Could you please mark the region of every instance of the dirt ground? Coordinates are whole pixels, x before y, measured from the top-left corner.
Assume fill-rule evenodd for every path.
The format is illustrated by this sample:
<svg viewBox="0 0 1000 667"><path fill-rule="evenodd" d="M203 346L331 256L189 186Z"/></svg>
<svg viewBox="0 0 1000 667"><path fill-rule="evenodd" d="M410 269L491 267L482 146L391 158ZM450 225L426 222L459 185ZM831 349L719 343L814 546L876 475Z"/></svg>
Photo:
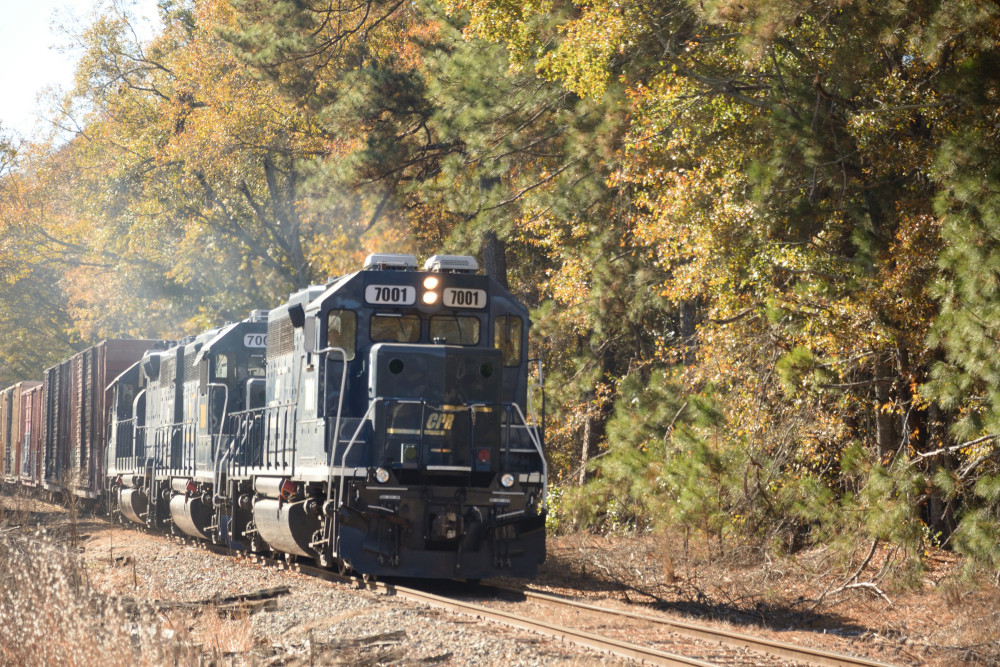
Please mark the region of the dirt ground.
<svg viewBox="0 0 1000 667"><path fill-rule="evenodd" d="M547 562L534 586L566 594L605 600L609 603L666 612L692 620L713 622L730 630L867 657L896 664L933 665L1000 665L1000 586L994 577L964 577L961 557L940 549L926 553L921 580L905 583L892 580L900 555L884 545L860 545L853 561L835 566L836 556L829 548L816 547L778 558L749 548L720 553L715 545L691 538L685 551L683 536L667 534L617 537L577 534L549 538Z"/></svg>

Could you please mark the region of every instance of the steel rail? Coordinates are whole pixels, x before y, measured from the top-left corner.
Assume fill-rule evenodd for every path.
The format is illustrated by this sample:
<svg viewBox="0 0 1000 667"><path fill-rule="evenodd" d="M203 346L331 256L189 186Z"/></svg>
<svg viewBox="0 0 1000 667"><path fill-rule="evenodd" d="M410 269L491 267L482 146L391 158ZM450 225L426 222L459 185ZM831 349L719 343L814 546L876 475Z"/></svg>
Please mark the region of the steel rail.
<svg viewBox="0 0 1000 667"><path fill-rule="evenodd" d="M716 667L714 663L667 652L527 617L493 609L477 604L469 603L411 588L381 583L386 593L439 608L505 624L509 626L527 630L601 652L649 664L683 667Z"/></svg>
<svg viewBox="0 0 1000 667"><path fill-rule="evenodd" d="M290 567L299 572L331 581L355 583L361 588L428 605L433 607L500 623L546 636L603 653L638 661L644 664L663 665L673 667L718 667L715 663L670 653L647 647L507 612L497 610L478 604L466 602L417 589L355 576L341 575L318 567L296 563Z"/></svg>
<svg viewBox="0 0 1000 667"><path fill-rule="evenodd" d="M797 660L824 667L897 667L889 663L792 644L743 634L727 630L717 629L692 623L594 605L542 592L500 587L493 587L498 590L522 595L526 598L550 605L571 607L605 615L610 615L644 621L668 627L671 631L690 637L759 653L766 653L779 658Z"/></svg>

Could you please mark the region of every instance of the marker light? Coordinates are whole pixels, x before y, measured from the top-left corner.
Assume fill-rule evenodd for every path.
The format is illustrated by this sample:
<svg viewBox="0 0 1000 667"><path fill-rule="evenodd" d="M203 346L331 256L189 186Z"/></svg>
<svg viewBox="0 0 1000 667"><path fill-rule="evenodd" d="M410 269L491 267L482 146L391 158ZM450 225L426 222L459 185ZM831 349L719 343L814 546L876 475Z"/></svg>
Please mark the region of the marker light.
<svg viewBox="0 0 1000 667"><path fill-rule="evenodd" d="M489 448L482 448L478 450L477 456L478 462L484 464L489 463L491 456L491 452Z"/></svg>
<svg viewBox="0 0 1000 667"><path fill-rule="evenodd" d="M509 473L505 473L501 478L501 482L502 486L506 488L510 488L514 483L514 479L513 475Z"/></svg>
<svg viewBox="0 0 1000 667"><path fill-rule="evenodd" d="M431 305L435 304L438 300L438 294L432 291L424 292L422 299L426 305Z"/></svg>
<svg viewBox="0 0 1000 667"><path fill-rule="evenodd" d="M439 286L440 282L439 278L435 276L429 276L424 279L423 284L424 288L428 290L434 290Z"/></svg>
<svg viewBox="0 0 1000 667"><path fill-rule="evenodd" d="M389 479L389 471L383 468L377 468L375 475L377 481L382 484L386 483Z"/></svg>

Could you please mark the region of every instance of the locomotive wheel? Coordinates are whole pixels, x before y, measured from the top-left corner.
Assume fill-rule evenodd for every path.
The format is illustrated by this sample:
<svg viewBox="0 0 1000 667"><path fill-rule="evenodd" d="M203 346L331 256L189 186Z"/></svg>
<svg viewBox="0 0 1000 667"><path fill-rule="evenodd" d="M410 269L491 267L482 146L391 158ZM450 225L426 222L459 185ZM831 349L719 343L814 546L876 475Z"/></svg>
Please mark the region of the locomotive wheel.
<svg viewBox="0 0 1000 667"><path fill-rule="evenodd" d="M336 559L337 570L340 575L345 576L349 574L352 570L350 564L346 561L340 558Z"/></svg>

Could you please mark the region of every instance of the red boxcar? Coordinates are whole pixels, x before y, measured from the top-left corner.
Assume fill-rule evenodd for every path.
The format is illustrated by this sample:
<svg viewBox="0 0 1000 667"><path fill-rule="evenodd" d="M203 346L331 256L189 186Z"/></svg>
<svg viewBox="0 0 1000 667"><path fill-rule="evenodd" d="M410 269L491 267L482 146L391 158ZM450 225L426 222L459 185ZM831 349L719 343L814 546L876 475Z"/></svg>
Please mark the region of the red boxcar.
<svg viewBox="0 0 1000 667"><path fill-rule="evenodd" d="M78 495L93 498L100 494L104 486L104 468L107 407L111 404L106 388L113 379L143 357L144 352L163 344L155 340L107 340L79 353L68 360L46 370L44 375L43 456L42 479L47 488L60 489L69 483Z"/></svg>
<svg viewBox="0 0 1000 667"><path fill-rule="evenodd" d="M12 481L14 466L14 450L11 437L12 425L12 417L11 400L13 392L13 387L0 391L0 446L3 452L3 460L0 466L0 474L5 482Z"/></svg>
<svg viewBox="0 0 1000 667"><path fill-rule="evenodd" d="M42 455L43 448L42 431L43 393L42 383L32 383L31 387L23 390L21 397L21 425L20 430L22 442L20 466L20 476L23 484L37 486L41 483Z"/></svg>
<svg viewBox="0 0 1000 667"><path fill-rule="evenodd" d="M0 444L3 448L3 479L9 482L13 482L20 478L22 456L21 452L24 444L23 416L23 399L24 393L42 384L38 382L21 382L0 392Z"/></svg>

